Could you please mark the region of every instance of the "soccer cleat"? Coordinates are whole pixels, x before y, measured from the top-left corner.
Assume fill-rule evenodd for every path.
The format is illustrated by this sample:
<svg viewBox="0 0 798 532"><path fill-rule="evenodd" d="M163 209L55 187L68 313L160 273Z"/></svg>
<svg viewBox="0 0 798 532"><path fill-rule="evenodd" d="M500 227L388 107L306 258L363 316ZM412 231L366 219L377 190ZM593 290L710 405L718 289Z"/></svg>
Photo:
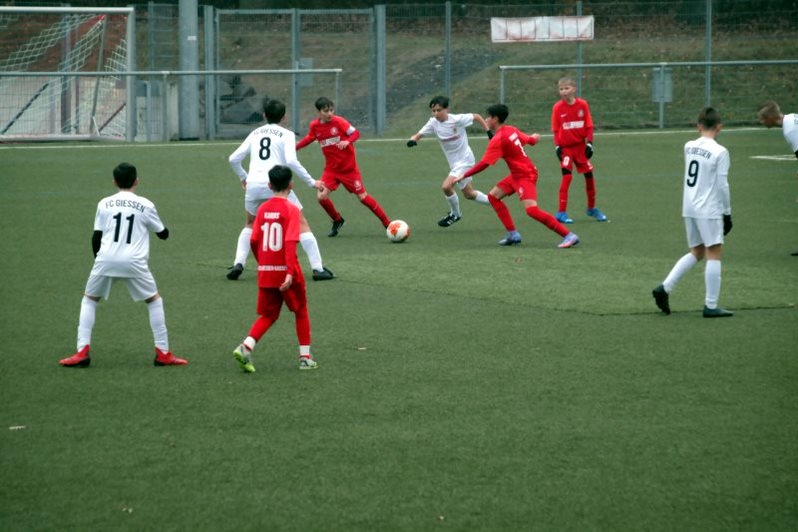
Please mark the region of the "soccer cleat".
<svg viewBox="0 0 798 532"><path fill-rule="evenodd" d="M65 367L89 367L91 360L89 354L89 345L85 345L81 350L74 354L69 357L63 359L59 361L59 364Z"/></svg>
<svg viewBox="0 0 798 532"><path fill-rule="evenodd" d="M243 272L244 268L242 264L237 263L230 267L228 272L226 275L227 279L232 280L236 280L240 277Z"/></svg>
<svg viewBox="0 0 798 532"><path fill-rule="evenodd" d="M504 246L509 246L521 244L522 239L520 233L517 231L511 231L506 234L505 238L499 241L497 245Z"/></svg>
<svg viewBox="0 0 798 532"><path fill-rule="evenodd" d="M238 362L242 370L247 373L253 373L256 371L251 359L250 352L244 344L240 344L233 352L234 357Z"/></svg>
<svg viewBox="0 0 798 532"><path fill-rule="evenodd" d="M564 249L573 247L580 243L579 237L574 232L569 232L560 244L558 244L558 248Z"/></svg>
<svg viewBox="0 0 798 532"><path fill-rule="evenodd" d="M157 366L184 365L188 364L188 361L184 359L176 357L169 351L166 352L162 351L156 347L156 356L154 360L154 365Z"/></svg>
<svg viewBox="0 0 798 532"><path fill-rule="evenodd" d="M727 310L719 307L711 309L705 306L703 312L703 317L708 318L716 318L729 317L733 316L733 312Z"/></svg>
<svg viewBox="0 0 798 532"><path fill-rule="evenodd" d="M299 370L309 370L318 368L318 364L314 359L310 357L306 357L302 356L299 361Z"/></svg>
<svg viewBox="0 0 798 532"><path fill-rule="evenodd" d="M665 290L663 285L660 285L651 291L654 298L657 306L664 314L669 315L671 312L669 305L669 294Z"/></svg>
<svg viewBox="0 0 798 532"><path fill-rule="evenodd" d="M321 270L313 270L312 278L315 281L331 280L335 278L335 275L330 270L323 266Z"/></svg>
<svg viewBox="0 0 798 532"><path fill-rule="evenodd" d="M599 222L605 222L609 220L599 209L595 207L587 210L586 213L588 216L593 217Z"/></svg>
<svg viewBox="0 0 798 532"><path fill-rule="evenodd" d="M451 212L444 217L438 221L438 225L442 227L448 227L452 225L461 219L461 216L458 216Z"/></svg>
<svg viewBox="0 0 798 532"><path fill-rule="evenodd" d="M555 216L556 220L560 222L560 223L569 224L573 223L573 219L571 219L565 211L558 211Z"/></svg>
<svg viewBox="0 0 798 532"><path fill-rule="evenodd" d="M330 232L329 232L327 236L329 237L333 237L337 236L340 229L344 226L345 222L345 221L342 217L341 219L337 221L333 221Z"/></svg>

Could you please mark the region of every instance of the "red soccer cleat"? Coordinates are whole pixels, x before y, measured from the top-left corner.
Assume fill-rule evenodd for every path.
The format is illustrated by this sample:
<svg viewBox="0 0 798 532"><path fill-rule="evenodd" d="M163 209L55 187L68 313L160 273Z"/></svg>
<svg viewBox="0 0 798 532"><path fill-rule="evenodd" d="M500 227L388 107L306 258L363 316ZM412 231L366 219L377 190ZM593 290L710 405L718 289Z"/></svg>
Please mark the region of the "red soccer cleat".
<svg viewBox="0 0 798 532"><path fill-rule="evenodd" d="M154 360L154 365L157 366L182 365L188 364L188 360L176 357L170 352L172 351L164 352L156 347L156 356Z"/></svg>
<svg viewBox="0 0 798 532"><path fill-rule="evenodd" d="M89 354L89 345L86 345L85 347L73 355L69 357L63 359L58 362L65 367L89 367L91 360Z"/></svg>

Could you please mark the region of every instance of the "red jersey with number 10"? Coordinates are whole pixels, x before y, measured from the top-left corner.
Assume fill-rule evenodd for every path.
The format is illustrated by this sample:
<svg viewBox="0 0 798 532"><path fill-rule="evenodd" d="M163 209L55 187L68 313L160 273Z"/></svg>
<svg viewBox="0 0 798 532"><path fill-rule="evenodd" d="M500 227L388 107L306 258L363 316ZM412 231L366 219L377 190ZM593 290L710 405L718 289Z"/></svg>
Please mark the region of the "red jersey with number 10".
<svg viewBox="0 0 798 532"><path fill-rule="evenodd" d="M327 122L323 122L319 119L315 119L310 122L308 134L297 143L297 149L301 149L315 140L319 143L326 161L325 170L335 174L347 174L358 169L354 142L359 136L358 130L342 117L335 115ZM345 149L338 149L337 144L341 141L351 141Z"/></svg>
<svg viewBox="0 0 798 532"><path fill-rule="evenodd" d="M503 125L496 130L494 137L490 140L485 153L480 161L492 165L500 159L504 159L513 178L537 178L537 169L528 156L524 149L524 145L536 145L537 140L513 126Z"/></svg>
<svg viewBox="0 0 798 532"><path fill-rule="evenodd" d="M286 275L292 275L294 283L304 282L303 274L298 262L296 251L296 245L299 240L301 211L286 198L276 196L263 203L258 209L250 241L251 248L258 264L258 286L264 288L278 288L285 280Z"/></svg>

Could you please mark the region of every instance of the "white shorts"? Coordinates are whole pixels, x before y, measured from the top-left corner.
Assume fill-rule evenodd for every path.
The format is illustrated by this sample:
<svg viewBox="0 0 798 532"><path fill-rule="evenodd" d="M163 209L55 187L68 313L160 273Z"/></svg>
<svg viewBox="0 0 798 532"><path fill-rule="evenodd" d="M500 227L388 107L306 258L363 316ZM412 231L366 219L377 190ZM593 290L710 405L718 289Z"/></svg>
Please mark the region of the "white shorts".
<svg viewBox="0 0 798 532"><path fill-rule="evenodd" d="M465 172L473 166L473 164L460 164L450 169L449 175L457 178L461 177ZM461 191L463 189L471 183L473 179L471 176L460 181L456 184Z"/></svg>
<svg viewBox="0 0 798 532"><path fill-rule="evenodd" d="M245 211L251 215L255 216L260 205L275 195L267 183L256 183L248 184L245 193ZM302 211L303 208L296 194L291 190L288 199Z"/></svg>
<svg viewBox="0 0 798 532"><path fill-rule="evenodd" d="M715 245L724 243L723 232L723 223L722 219L711 219L695 218L685 217L685 224L688 247L693 248L702 244L706 247L710 247Z"/></svg>
<svg viewBox="0 0 798 532"><path fill-rule="evenodd" d="M85 294L89 296L99 297L108 300L113 282L122 281L126 286L133 300L138 301L149 299L158 293L156 283L152 274L148 271L146 274L136 277L113 277L102 275L90 274L86 284Z"/></svg>

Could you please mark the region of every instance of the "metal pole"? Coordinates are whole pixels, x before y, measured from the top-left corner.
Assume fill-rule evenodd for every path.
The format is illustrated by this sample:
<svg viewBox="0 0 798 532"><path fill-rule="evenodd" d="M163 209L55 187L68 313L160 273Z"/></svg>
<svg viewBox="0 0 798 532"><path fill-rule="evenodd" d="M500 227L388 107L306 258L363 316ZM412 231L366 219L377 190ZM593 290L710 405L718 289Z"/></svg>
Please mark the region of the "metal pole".
<svg viewBox="0 0 798 532"><path fill-rule="evenodd" d="M126 77L126 140L129 142L134 142L137 129L136 94L135 93L135 77L130 75ZM126 67L129 73L135 71L136 67L135 22L135 8L129 8L128 15L126 33L126 37L128 50Z"/></svg>
<svg viewBox="0 0 798 532"><path fill-rule="evenodd" d="M705 62L710 62L712 55L712 0L706 0L706 28L704 58ZM711 66L707 65L705 68L705 102L706 106L711 106Z"/></svg>
<svg viewBox="0 0 798 532"><path fill-rule="evenodd" d="M581 67L583 60L583 44L580 39L577 43L577 65L578 65L576 77L577 81L577 96L581 97L582 93L582 81L583 71ZM582 9L582 0L578 0L576 3L576 15L581 16L583 12Z"/></svg>
<svg viewBox="0 0 798 532"><path fill-rule="evenodd" d="M445 4L445 44L444 67L444 94L451 98L451 76L452 54L452 13L451 2L448 0Z"/></svg>
<svg viewBox="0 0 798 532"><path fill-rule="evenodd" d="M291 9L292 61L292 68L297 71L300 67L300 13L299 9ZM292 77L291 117L291 129L296 132L299 132L300 118L299 113L300 99L299 74L294 73Z"/></svg>

